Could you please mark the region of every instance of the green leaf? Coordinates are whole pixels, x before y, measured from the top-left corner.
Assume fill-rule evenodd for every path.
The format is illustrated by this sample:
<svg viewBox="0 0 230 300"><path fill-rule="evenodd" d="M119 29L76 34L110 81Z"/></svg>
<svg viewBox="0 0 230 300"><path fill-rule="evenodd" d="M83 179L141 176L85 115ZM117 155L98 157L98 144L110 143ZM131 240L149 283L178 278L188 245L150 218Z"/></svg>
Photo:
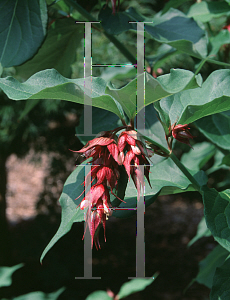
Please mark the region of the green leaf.
<svg viewBox="0 0 230 300"><path fill-rule="evenodd" d="M162 43L166 43L171 46L189 55L199 58L206 57L207 55L207 45L208 41L204 30L200 28L196 22L191 18L189 18L179 10L173 9L172 8L162 16L160 12L154 16L153 20L153 24L146 24L145 27L146 31L156 40Z"/></svg>
<svg viewBox="0 0 230 300"><path fill-rule="evenodd" d="M207 226L210 230L216 241L223 247L229 251L230 249L230 190L226 190L218 193L215 189L210 189L206 187L203 187L203 192L204 212Z"/></svg>
<svg viewBox="0 0 230 300"><path fill-rule="evenodd" d="M188 1L189 0L171 0L167 2L164 7L162 11L162 14L166 13L170 8L176 8L183 4L184 3Z"/></svg>
<svg viewBox="0 0 230 300"><path fill-rule="evenodd" d="M221 165L221 163L223 159L224 155L221 151L217 150L215 155L214 156L214 163L212 167L206 171L207 176L208 175L220 169L228 169L228 167L223 165Z"/></svg>
<svg viewBox="0 0 230 300"><path fill-rule="evenodd" d="M161 100L160 103L161 108L168 114L172 124L177 121L177 124L188 124L193 122L206 116L211 115L228 110L230 109L230 70L225 69L212 72L210 76L206 80L203 84L201 88L194 89L181 92Z"/></svg>
<svg viewBox="0 0 230 300"><path fill-rule="evenodd" d="M198 225L197 233L196 234L193 238L188 244L189 247L193 244L199 239L203 237L206 237L211 236L211 232L210 231L207 227L206 222L204 217L203 217Z"/></svg>
<svg viewBox="0 0 230 300"><path fill-rule="evenodd" d="M9 67L19 65L29 59L36 53L42 42L46 33L47 13L45 0L16 0L14 1L2 1L0 5L0 18L2 22L2 26L0 36L0 62L3 67Z"/></svg>
<svg viewBox="0 0 230 300"><path fill-rule="evenodd" d="M199 27L195 21L178 10L172 8L162 16L160 12L151 19L148 19L138 13L135 9L131 7L124 12L112 14L110 8L102 9L99 15L102 25L107 32L111 34L118 34L131 29L136 31L136 24L132 23L128 23L128 21L132 21L136 22L140 21L153 22L153 24L145 24L145 31L149 33L151 37L161 43L166 43L179 50L191 55L199 58L207 56L207 39L204 30Z"/></svg>
<svg viewBox="0 0 230 300"><path fill-rule="evenodd" d="M149 176L152 188L151 188L148 183L145 179L145 203L146 207L153 203L156 199L158 195L164 195L180 193L186 191L194 191L190 181L174 163L171 159L167 159L163 161L150 168L150 172ZM126 203L121 203L118 208L136 208L137 204L137 191L133 181L129 180L127 187L126 192L127 197L123 198ZM201 186L207 184L207 177L203 171L198 171L200 172L190 170L190 172L194 177L200 184ZM136 214L135 210L117 210L113 212L113 216L121 218L129 217Z"/></svg>
<svg viewBox="0 0 230 300"><path fill-rule="evenodd" d="M99 13L98 18L101 22L101 24L106 31L110 34L116 35L133 28L133 25L128 22L131 21L131 20L129 16L126 12L116 12L116 14L112 14L112 10L107 6L108 7L102 7L102 8Z"/></svg>
<svg viewBox="0 0 230 300"><path fill-rule="evenodd" d="M230 154L229 154L225 156L224 156L221 164L226 164L224 165L230 166Z"/></svg>
<svg viewBox="0 0 230 300"><path fill-rule="evenodd" d="M12 278L11 278L13 273L18 269L22 267L23 267L24 264L20 264L10 267L0 267L0 287L9 286L12 284Z"/></svg>
<svg viewBox="0 0 230 300"><path fill-rule="evenodd" d="M58 299L59 295L65 290L65 287L63 287L58 290L52 293L44 293L40 291L33 292L23 295L13 298L13 300L54 300Z"/></svg>
<svg viewBox="0 0 230 300"><path fill-rule="evenodd" d="M211 300L229 300L230 298L230 258L227 258L223 265L220 267L216 269L216 272L213 279L213 285L211 290L210 299Z"/></svg>
<svg viewBox="0 0 230 300"><path fill-rule="evenodd" d="M221 30L216 36L212 37L210 37L210 40L211 50L209 54L209 56L217 54L221 46L225 45L230 43L230 32L227 30Z"/></svg>
<svg viewBox="0 0 230 300"><path fill-rule="evenodd" d="M224 262L227 257L228 257L229 253L228 251L219 245L218 244L208 255L208 256L199 263L199 271L194 281L196 281L201 284L203 284L209 288L211 289L212 288L214 273L215 275L216 268L220 267Z"/></svg>
<svg viewBox="0 0 230 300"><path fill-rule="evenodd" d="M80 45L81 41L84 37L84 24L76 24L74 20L69 18L64 18L66 19L56 20L48 31L47 36L44 42L36 55L30 60L24 64L16 68L17 75L25 79L42 70L54 68L63 76L70 77L72 71L70 66L76 61L76 48Z"/></svg>
<svg viewBox="0 0 230 300"><path fill-rule="evenodd" d="M108 131L116 128L122 126L122 123L118 116L106 110L97 108L98 107L92 107L92 125L93 123L92 133L96 135L97 134L103 131ZM79 125L75 128L77 137L84 144L86 143L90 140L94 138L95 137L90 136L80 135L78 137L78 134L83 134L84 132L84 114L83 111L80 120Z"/></svg>
<svg viewBox="0 0 230 300"><path fill-rule="evenodd" d="M79 222L84 221L84 210L81 210L78 206L83 198L84 194L76 200L75 199L83 192L84 188L83 184L85 177L85 170L83 164L85 164L90 160L86 160L82 165L79 165L70 175L67 179L64 185L63 191L60 197L59 201L61 205L62 209L62 214L61 223L58 230L43 252L40 260L41 262L46 254L59 239L71 230L72 224L75 222Z"/></svg>
<svg viewBox="0 0 230 300"><path fill-rule="evenodd" d="M198 143L193 146L193 149L189 149L191 150L187 153L184 153L181 158L181 162L185 165L184 166L188 168L188 169L199 170L213 157L216 151L216 147L210 143L206 142L201 142L203 143Z"/></svg>
<svg viewBox="0 0 230 300"><path fill-rule="evenodd" d="M219 113L208 116L196 121L195 125L204 136L208 138L211 142L221 148L226 150L230 150L230 116L227 115L223 113Z"/></svg>
<svg viewBox="0 0 230 300"><path fill-rule="evenodd" d="M157 275L155 273L153 277L148 279L142 278L135 278L128 282L123 284L117 296L119 300L120 299L124 298L136 292L142 291L143 290L152 283L156 279Z"/></svg>
<svg viewBox="0 0 230 300"><path fill-rule="evenodd" d="M212 18L217 18L223 15L229 15L230 11L229 10L229 5L224 1L219 1L217 2L213 1L209 2L203 1L202 2L196 3L191 6L187 14L188 17L193 18L197 21L205 22L209 22Z"/></svg>
<svg viewBox="0 0 230 300"><path fill-rule="evenodd" d="M90 294L85 300L109 300L113 299L107 294L107 292L99 290L100 291L96 291Z"/></svg>
<svg viewBox="0 0 230 300"><path fill-rule="evenodd" d="M93 97L92 105L112 112L123 118L119 106L116 102L120 103L120 104L130 119L136 117L136 97L137 79L132 80L131 82L121 89L117 89L106 86L106 82L102 79L93 77L91 83L92 93L91 95L91 90L84 89L84 84L85 80L84 78L76 79L69 79L62 76L55 70L52 69L39 72L32 76L26 82L21 83L12 77L0 78L0 87L7 95L11 99L15 100L38 99L59 99L84 104L84 90L85 90L86 95ZM146 106L162 98L185 89L195 88L201 84L200 77L195 76L191 71L176 69L178 70L171 70L170 74L163 75L155 79L147 73L139 75L141 80L145 81L145 104Z"/></svg>

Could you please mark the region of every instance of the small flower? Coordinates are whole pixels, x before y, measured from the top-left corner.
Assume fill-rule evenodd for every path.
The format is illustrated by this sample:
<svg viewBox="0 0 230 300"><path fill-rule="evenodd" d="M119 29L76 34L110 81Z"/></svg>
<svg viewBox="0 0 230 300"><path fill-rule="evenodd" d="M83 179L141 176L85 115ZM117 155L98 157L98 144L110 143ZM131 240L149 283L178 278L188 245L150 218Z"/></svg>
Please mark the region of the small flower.
<svg viewBox="0 0 230 300"><path fill-rule="evenodd" d="M189 139L193 139L194 137L189 131L190 127L189 129L188 124L182 125L178 124L180 125L173 125L171 129L172 131L172 136L177 140L180 142L184 143L188 145L192 148L192 145L191 147Z"/></svg>
<svg viewBox="0 0 230 300"><path fill-rule="evenodd" d="M81 201L80 206L81 209L89 208L87 212L86 222L88 223L89 228L91 236L91 247L93 247L93 240L97 249L100 248L99 237L99 232L100 226L102 223L104 230L104 238L106 242L105 231L105 225L107 217L112 214L112 210L109 210L112 206L110 202L110 197L108 189L102 184L98 184L100 185L95 184L87 194L83 200Z"/></svg>
<svg viewBox="0 0 230 300"><path fill-rule="evenodd" d="M135 185L137 189L138 194L137 198L139 202L140 196L140 189L144 190L144 176L146 177L148 181L150 186L151 186L149 179L149 174L150 168L149 163L146 156L148 156L147 151L145 151L143 143L138 139L137 132L134 130L129 130L127 131L123 131L120 135L118 139L118 149L121 153L122 160L128 176L130 179L130 174ZM142 173L140 169L140 165L149 165L144 167L144 175Z"/></svg>

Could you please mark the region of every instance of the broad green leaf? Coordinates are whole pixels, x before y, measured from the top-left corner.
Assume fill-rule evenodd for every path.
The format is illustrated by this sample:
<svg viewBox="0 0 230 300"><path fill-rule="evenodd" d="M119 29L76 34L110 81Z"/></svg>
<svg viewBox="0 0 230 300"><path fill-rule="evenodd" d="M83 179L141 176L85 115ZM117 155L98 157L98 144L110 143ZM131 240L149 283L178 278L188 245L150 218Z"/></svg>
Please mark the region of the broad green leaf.
<svg viewBox="0 0 230 300"><path fill-rule="evenodd" d="M197 281L198 283L203 284L209 288L211 289L212 288L214 273L215 275L216 268L220 267L224 262L227 257L228 257L229 253L228 251L219 245L217 245L208 255L208 256L199 263L199 271L196 277L193 281Z"/></svg>
<svg viewBox="0 0 230 300"><path fill-rule="evenodd" d="M223 265L216 269L216 271L213 279L213 283L210 296L210 300L229 300L230 298L230 258L227 258Z"/></svg>
<svg viewBox="0 0 230 300"><path fill-rule="evenodd" d="M77 197L82 193L84 189L84 185L82 185L85 179L85 171L84 166L88 161L87 159L83 164L79 165L70 175L67 179L64 185L63 191L60 197L59 201L61 205L62 209L62 214L61 223L58 230L43 252L40 261L42 261L45 255L60 238L70 231L73 223L78 222L84 221L84 210L81 210L78 206L83 198L84 194L76 200Z"/></svg>
<svg viewBox="0 0 230 300"><path fill-rule="evenodd" d="M168 97L160 101L160 105L164 112L168 114L172 124L177 121L177 124L188 124L193 122L206 116L229 110L230 108L230 70L225 69L212 72L210 76L206 80L203 84L201 88L196 88L198 89L184 91Z"/></svg>
<svg viewBox="0 0 230 300"><path fill-rule="evenodd" d="M84 37L84 24L76 24L74 20L69 18L64 18L66 19L56 20L49 29L45 40L38 52L32 59L28 61L24 64L16 68L17 72L17 75L25 79L42 70L54 68L63 76L70 77L71 73L71 64L75 63L76 57L76 48L80 45L81 41ZM83 57L82 60L83 63Z"/></svg>
<svg viewBox="0 0 230 300"><path fill-rule="evenodd" d="M152 188L151 188L148 183L145 179L145 205L148 206L153 203L156 199L158 195L163 195L174 194L183 192L188 191L195 191L191 183L188 179L174 163L169 157L168 159L161 162L151 167L149 176ZM126 194L127 195L124 199L125 203L120 203L119 208L137 208L137 191L135 186L132 180L130 180L127 185ZM198 171L200 172L190 170L190 172L199 183L201 186L207 184L207 177L203 171ZM129 217L136 214L136 210L117 210L113 212L113 216L121 218Z"/></svg>
<svg viewBox="0 0 230 300"><path fill-rule="evenodd" d="M216 151L216 147L210 143L206 142L201 142L203 143L198 143L193 146L193 149L189 149L191 150L187 153L184 153L181 158L181 161L188 169L199 170L213 157Z"/></svg>
<svg viewBox="0 0 230 300"><path fill-rule="evenodd" d="M206 137L214 144L221 148L226 150L230 150L230 116L227 115L223 113L219 113L208 116L196 121L195 125L204 135Z"/></svg>
<svg viewBox="0 0 230 300"><path fill-rule="evenodd" d="M119 298L117 299L122 299L136 292L142 291L143 290L152 283L156 279L157 275L155 273L153 277L148 279L142 278L135 278L128 282L123 284L117 296Z"/></svg>
<svg viewBox="0 0 230 300"><path fill-rule="evenodd" d="M224 1L217 1L219 2L212 1L208 2L204 1L201 1L201 2L193 4L190 8L187 14L188 17L193 18L197 21L205 22L209 22L211 19L219 17L223 15L228 15L230 14L229 5Z"/></svg>
<svg viewBox="0 0 230 300"><path fill-rule="evenodd" d="M131 29L136 31L136 23L128 23L128 21L140 22L141 21L153 22L152 24L146 23L145 26L145 31L149 33L151 37L161 43L166 43L179 50L191 55L199 58L207 56L207 39L204 30L199 27L193 19L188 17L180 11L172 8L162 16L161 12L155 15L152 19L148 19L138 13L135 9L131 7L124 12L114 14L111 14L110 8L102 9L98 18L102 21L102 25L107 32L111 34L117 34Z"/></svg>
<svg viewBox="0 0 230 300"><path fill-rule="evenodd" d="M10 267L0 267L0 287L9 286L12 284L12 278L11 278L13 273L18 269L22 267L23 267L24 264L20 264Z"/></svg>
<svg viewBox="0 0 230 300"><path fill-rule="evenodd" d="M61 76L56 70L52 69L39 72L31 77L25 82L21 83L12 77L0 78L0 87L7 95L11 99L15 100L38 99L59 99L84 104L84 90L85 94L92 97L92 105L112 112L122 118L122 115L120 111L119 102L129 118L134 118L136 115L136 101L137 79L132 80L131 82L121 89L117 89L107 86L105 81L103 79L93 77L91 82L92 94L91 90L84 88L85 78L75 79L69 79ZM195 76L191 71L177 69L176 71L172 69L170 74L163 75L155 79L147 73L139 75L141 80L145 81L145 104L146 106L162 98L185 89L195 88L201 84L201 77Z"/></svg>
<svg viewBox="0 0 230 300"><path fill-rule="evenodd" d="M193 238L188 244L189 247L193 244L199 239L203 237L206 237L211 236L211 232L210 231L207 227L206 222L204 217L203 217L198 225L197 233L196 234Z"/></svg>
<svg viewBox="0 0 230 300"><path fill-rule="evenodd" d="M189 18L179 10L173 9L172 8L162 16L160 12L154 16L153 20L153 24L146 24L145 27L146 31L156 40L162 43L166 43L171 46L185 53L198 58L205 57L207 56L207 45L208 41L204 30L200 28L196 22L191 18Z"/></svg>
<svg viewBox="0 0 230 300"><path fill-rule="evenodd" d="M41 45L46 33L47 13L45 0L22 0L8 1L1 1L0 8L0 17L2 26L0 36L0 62L3 67L9 67L22 64L33 56Z"/></svg>
<svg viewBox="0 0 230 300"><path fill-rule="evenodd" d="M54 300L58 299L59 295L65 290L65 287L63 287L58 290L54 292L50 293L46 293L39 291L33 292L23 295L13 298L13 300Z"/></svg>
<svg viewBox="0 0 230 300"><path fill-rule="evenodd" d="M108 292L102 291L98 290L100 291L96 291L90 294L85 300L109 300L113 299L106 293Z"/></svg>
<svg viewBox="0 0 230 300"><path fill-rule="evenodd" d="M229 251L230 249L230 190L226 190L222 192L218 192L214 189L210 189L206 187L203 187L203 192L204 212L207 226L210 230L216 241L223 247Z"/></svg>

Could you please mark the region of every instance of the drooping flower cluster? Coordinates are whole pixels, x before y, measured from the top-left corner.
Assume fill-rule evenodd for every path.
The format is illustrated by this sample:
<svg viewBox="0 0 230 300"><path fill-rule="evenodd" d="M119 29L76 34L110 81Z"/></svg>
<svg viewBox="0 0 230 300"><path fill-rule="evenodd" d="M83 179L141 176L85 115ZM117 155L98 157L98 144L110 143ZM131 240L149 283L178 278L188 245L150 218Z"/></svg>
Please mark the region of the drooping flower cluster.
<svg viewBox="0 0 230 300"><path fill-rule="evenodd" d="M105 132L100 136L88 142L81 150L75 152L83 154L86 160L92 156L92 167L91 172L85 177L85 187L87 188L86 183L90 177L92 183L94 183L89 191L80 203L80 208L83 209L88 208L86 219L86 221L89 227L91 236L91 244L93 247L93 240L97 248L100 247L98 233L100 224L102 224L104 228L104 238L105 236L105 223L108 216L112 214L112 206L110 200L110 193L116 196L113 191L113 190L118 188L118 180L120 176L119 165L123 164L129 178L130 178L130 174L138 191L138 199L139 201L141 187L144 188L144 176L145 175L149 183L149 172L150 166L147 158L148 154L145 151L144 146L137 136L137 132L129 128L120 134L117 141L115 133L119 131L120 127L112 131ZM140 169L140 165L144 165L144 175L143 175Z"/></svg>

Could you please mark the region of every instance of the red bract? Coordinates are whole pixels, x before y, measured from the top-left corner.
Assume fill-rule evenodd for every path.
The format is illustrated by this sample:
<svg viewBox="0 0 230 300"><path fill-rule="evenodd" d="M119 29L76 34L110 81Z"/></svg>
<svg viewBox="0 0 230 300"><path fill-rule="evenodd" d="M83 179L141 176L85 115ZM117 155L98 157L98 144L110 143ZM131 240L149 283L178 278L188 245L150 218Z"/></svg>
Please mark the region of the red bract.
<svg viewBox="0 0 230 300"><path fill-rule="evenodd" d="M182 125L178 124L180 125L173 125L172 128L172 136L177 140L180 142L184 143L188 145L192 148L190 144L189 139L193 139L194 137L189 131L190 127L189 129L188 124Z"/></svg>
<svg viewBox="0 0 230 300"><path fill-rule="evenodd" d="M90 182L96 181L80 204L80 208L83 209L88 208L86 219L88 224L92 239L92 246L94 241L96 248L100 247L98 236L99 230L99 225L102 224L105 232L105 223L106 217L112 213L111 209L110 196L108 186L113 195L113 188L117 188L117 183L120 175L119 170L119 164L122 164L122 160L116 143L111 132L105 132L100 136L90 141L80 150L75 152L83 154L86 159L93 157L91 162L93 166L90 173L86 176L84 184L86 187L87 178L90 177Z"/></svg>
<svg viewBox="0 0 230 300"><path fill-rule="evenodd" d="M91 236L91 245L93 248L93 240L97 249L100 248L99 238L98 236L99 232L98 227L99 229L100 224L102 224L104 229L104 237L106 242L105 231L105 226L106 218L107 216L112 214L112 210L109 210L112 206L110 202L110 198L108 189L102 184L98 184L100 185L95 184L87 194L83 200L81 201L80 206L81 209L89 208L87 212L86 222L88 223L89 228Z"/></svg>
<svg viewBox="0 0 230 300"><path fill-rule="evenodd" d="M137 189L138 194L137 198L139 202L140 196L140 190L142 186L142 191L144 191L144 177L140 169L140 165L148 165L144 167L144 174L148 181L150 186L151 186L149 179L149 174L150 168L148 159L147 159L143 144L137 137L137 132L133 130L128 131L123 131L120 135L118 139L118 149L121 153L121 157L123 161L123 164L130 179L130 174Z"/></svg>

